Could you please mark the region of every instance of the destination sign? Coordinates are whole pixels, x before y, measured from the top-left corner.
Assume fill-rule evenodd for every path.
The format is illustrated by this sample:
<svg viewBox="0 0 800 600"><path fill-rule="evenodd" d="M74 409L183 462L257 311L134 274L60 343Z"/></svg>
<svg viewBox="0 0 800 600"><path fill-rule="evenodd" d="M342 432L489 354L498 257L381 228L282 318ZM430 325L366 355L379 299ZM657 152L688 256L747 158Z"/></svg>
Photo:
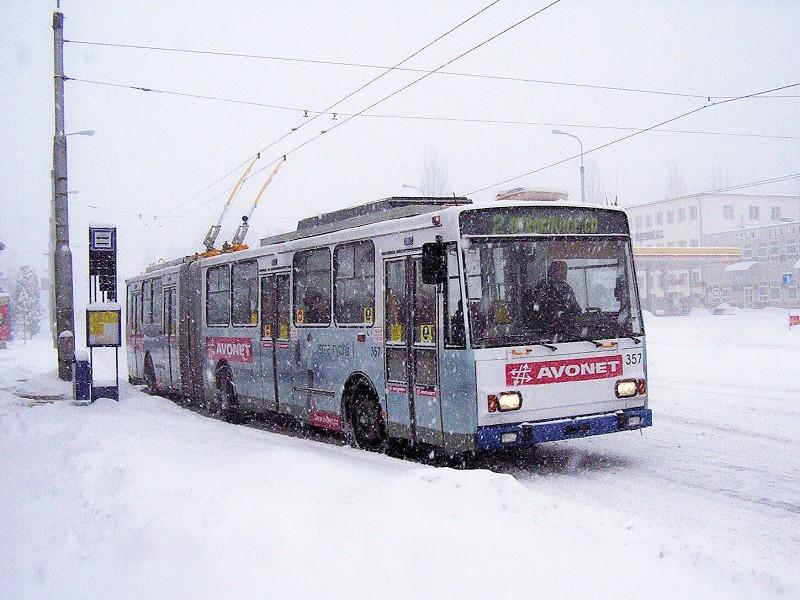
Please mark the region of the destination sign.
<svg viewBox="0 0 800 600"><path fill-rule="evenodd" d="M600 208L560 207L537 206L533 207L507 207L469 210L461 213L460 218L461 233L465 235L523 235L527 234L558 235L628 234L627 218L624 213Z"/></svg>

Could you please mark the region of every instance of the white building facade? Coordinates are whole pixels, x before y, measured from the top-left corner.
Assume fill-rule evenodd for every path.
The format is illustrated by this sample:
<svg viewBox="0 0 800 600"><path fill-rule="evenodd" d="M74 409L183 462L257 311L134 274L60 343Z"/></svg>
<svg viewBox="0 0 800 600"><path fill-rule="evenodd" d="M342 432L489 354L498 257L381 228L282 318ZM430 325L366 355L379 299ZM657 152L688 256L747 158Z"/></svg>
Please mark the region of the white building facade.
<svg viewBox="0 0 800 600"><path fill-rule="evenodd" d="M693 195L652 202L626 208L631 226L634 248L687 248L668 258L668 251L637 262L640 291L644 289L648 291L643 298L643 306L651 310L671 313L687 311L691 306L713 306L723 301L742 306L755 307L792 305L798 300L795 282L799 274L792 258L800 233L800 195L718 194ZM731 257L726 262L719 259L720 254ZM719 253L720 248L738 251ZM770 293L764 295L765 284Z"/></svg>

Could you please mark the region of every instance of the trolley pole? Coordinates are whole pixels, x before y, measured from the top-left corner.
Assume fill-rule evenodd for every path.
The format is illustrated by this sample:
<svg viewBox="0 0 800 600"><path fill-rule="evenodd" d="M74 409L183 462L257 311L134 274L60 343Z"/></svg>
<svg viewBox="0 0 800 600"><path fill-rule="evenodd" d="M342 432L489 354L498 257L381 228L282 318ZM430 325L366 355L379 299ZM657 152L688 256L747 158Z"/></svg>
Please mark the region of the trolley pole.
<svg viewBox="0 0 800 600"><path fill-rule="evenodd" d="M67 153L64 123L64 87L63 48L63 12L53 12L54 46L54 82L55 130L53 148L53 166L54 182L53 205L55 243L53 260L55 292L55 308L58 366L59 377L63 380L70 380L75 347L74 326L72 258L69 242L68 202L67 189Z"/></svg>

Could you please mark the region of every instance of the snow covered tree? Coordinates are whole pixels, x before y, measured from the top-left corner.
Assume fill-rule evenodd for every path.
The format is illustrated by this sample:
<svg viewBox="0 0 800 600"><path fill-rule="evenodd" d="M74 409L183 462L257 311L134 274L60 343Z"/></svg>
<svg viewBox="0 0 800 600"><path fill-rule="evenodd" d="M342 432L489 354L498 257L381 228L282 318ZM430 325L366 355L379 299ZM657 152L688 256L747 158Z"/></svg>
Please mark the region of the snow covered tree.
<svg viewBox="0 0 800 600"><path fill-rule="evenodd" d="M11 301L12 315L12 325L17 335L21 335L23 340L28 339L39 332L41 315L39 278L30 266L22 266L19 271Z"/></svg>

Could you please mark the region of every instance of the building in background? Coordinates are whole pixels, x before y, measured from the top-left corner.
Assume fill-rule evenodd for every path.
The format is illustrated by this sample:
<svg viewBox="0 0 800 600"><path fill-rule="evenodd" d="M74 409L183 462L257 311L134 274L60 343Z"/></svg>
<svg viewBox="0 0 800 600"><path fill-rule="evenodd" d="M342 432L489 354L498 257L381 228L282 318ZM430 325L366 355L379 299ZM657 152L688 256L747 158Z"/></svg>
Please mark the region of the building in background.
<svg viewBox="0 0 800 600"><path fill-rule="evenodd" d="M714 306L724 301L742 307L798 306L797 280L800 273L798 242L800 238L800 195L774 195L703 193L667 199L626 208L630 222L643 308L679 314L694 306Z"/></svg>
<svg viewBox="0 0 800 600"><path fill-rule="evenodd" d="M738 246L741 250L741 260L721 268L709 268L706 273L707 296L712 304L723 302L746 308L759 308L769 306L789 307L800 306L798 294L798 280L800 276L800 219L774 224L751 227L708 235L708 241L712 244L726 246Z"/></svg>

